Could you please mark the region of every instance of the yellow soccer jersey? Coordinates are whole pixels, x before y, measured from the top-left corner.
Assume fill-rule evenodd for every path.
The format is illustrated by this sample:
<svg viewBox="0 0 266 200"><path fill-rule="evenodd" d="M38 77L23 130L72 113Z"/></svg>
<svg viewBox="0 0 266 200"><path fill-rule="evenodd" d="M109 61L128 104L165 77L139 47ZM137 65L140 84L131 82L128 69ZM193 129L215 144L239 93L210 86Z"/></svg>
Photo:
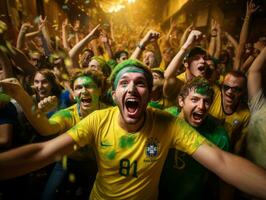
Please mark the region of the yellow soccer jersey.
<svg viewBox="0 0 266 200"><path fill-rule="evenodd" d="M186 75L186 74L184 71L183 73L179 74L176 78L180 80L184 83L187 82Z"/></svg>
<svg viewBox="0 0 266 200"><path fill-rule="evenodd" d="M80 121L80 118L78 113L77 104L75 104L65 109L61 110L57 112L49 118L49 122L51 123L55 123L59 125L60 127L60 133L61 133L65 132L71 128Z"/></svg>
<svg viewBox="0 0 266 200"><path fill-rule="evenodd" d="M233 152L239 154L241 150L243 141L247 134L247 127L249 122L250 114L250 113L247 107L243 106L238 106L237 110L232 114L230 115L226 115L223 110L222 105L222 101L221 92L220 92L218 87L214 88L216 94L209 112L211 115L217 118L223 122L226 129L228 133L230 140L231 148Z"/></svg>
<svg viewBox="0 0 266 200"><path fill-rule="evenodd" d="M146 114L145 124L139 132L134 133L130 133L121 128L118 123L119 111L118 107L114 107L92 113L69 131L68 134L76 141L79 146L90 145L94 148L97 160L98 168L98 174L91 194L90 199L138 199L152 200L157 198L158 185L161 171L168 152L169 148L175 148L191 155L203 143L205 138L199 134L183 120L177 119L165 112L156 109L148 108Z"/></svg>

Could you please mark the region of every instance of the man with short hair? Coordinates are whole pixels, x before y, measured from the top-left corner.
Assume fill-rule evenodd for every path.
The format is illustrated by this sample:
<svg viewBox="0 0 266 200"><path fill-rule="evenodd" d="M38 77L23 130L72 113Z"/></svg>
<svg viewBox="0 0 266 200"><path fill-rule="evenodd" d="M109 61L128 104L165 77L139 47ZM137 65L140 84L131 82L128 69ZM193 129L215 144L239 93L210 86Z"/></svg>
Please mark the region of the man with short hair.
<svg viewBox="0 0 266 200"><path fill-rule="evenodd" d="M226 74L222 83L221 88L213 102L212 106L210 108L209 113L223 122L224 125L229 134L230 140L231 151L237 154L243 154L245 146L245 140L247 133L248 129L247 129L250 117L250 113L246 105L241 101L243 100L246 88L246 84L247 80L245 76L242 72L236 71L231 71Z"/></svg>
<svg viewBox="0 0 266 200"><path fill-rule="evenodd" d="M213 84L214 95L213 102L209 110L209 113L223 122L230 138L231 147L231 151L238 154L242 154L244 146L243 146L247 131L247 127L249 120L249 112L247 108L240 103L240 99L244 97L244 92L246 88L246 80L245 75L237 71L231 71L225 76L223 82L223 87L220 89L217 85ZM193 47L198 40L202 37L202 32L193 29L189 35L186 41L169 65L164 74L165 78L164 87L164 96L171 100L176 98L183 84L194 77L206 77L208 68L206 51L199 47ZM185 62L186 71L183 73L177 76L176 72L183 59L186 55Z"/></svg>
<svg viewBox="0 0 266 200"><path fill-rule="evenodd" d="M226 131L219 120L208 114L208 111L212 103L214 92L209 82L205 79L201 77L196 77L183 85L178 97L178 105L165 109L173 115L183 119L198 131L198 132L220 148L227 151L229 150L229 139ZM206 199L208 195L211 196L211 191L206 197L207 186L210 191L210 186L211 185L207 185L209 178L210 172L191 157L184 153L174 149L170 149L161 175L159 193L161 199L167 198L172 199L184 200L189 199Z"/></svg>
<svg viewBox="0 0 266 200"><path fill-rule="evenodd" d="M130 59L117 65L111 75L112 91L112 96L117 106L115 107L95 112L89 115L66 133L52 140L42 143L32 144L0 154L0 178L2 179L17 176L41 167L54 161L56 157L71 153L76 149L89 144L95 151L98 167L98 173L89 199L157 199L157 194L160 174L169 149L171 147L186 152L203 165L231 184L236 185L239 189L262 198L266 198L266 192L264 187L266 184L266 171L258 167L244 159L222 151L210 143L187 124L184 120L176 118L166 113L156 109L147 108L153 83L151 72L142 63Z"/></svg>

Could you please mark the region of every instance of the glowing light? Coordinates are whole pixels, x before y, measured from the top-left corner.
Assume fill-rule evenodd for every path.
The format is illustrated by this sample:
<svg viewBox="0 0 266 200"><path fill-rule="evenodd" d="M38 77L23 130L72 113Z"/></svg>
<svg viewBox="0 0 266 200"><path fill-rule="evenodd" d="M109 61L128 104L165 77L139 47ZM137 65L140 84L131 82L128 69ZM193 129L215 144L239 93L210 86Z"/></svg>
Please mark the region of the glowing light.
<svg viewBox="0 0 266 200"><path fill-rule="evenodd" d="M125 5L118 4L116 5L111 6L108 10L108 12L112 13L113 12L118 12L122 9L125 8Z"/></svg>
<svg viewBox="0 0 266 200"><path fill-rule="evenodd" d="M135 3L135 0L128 0L129 5L130 4Z"/></svg>

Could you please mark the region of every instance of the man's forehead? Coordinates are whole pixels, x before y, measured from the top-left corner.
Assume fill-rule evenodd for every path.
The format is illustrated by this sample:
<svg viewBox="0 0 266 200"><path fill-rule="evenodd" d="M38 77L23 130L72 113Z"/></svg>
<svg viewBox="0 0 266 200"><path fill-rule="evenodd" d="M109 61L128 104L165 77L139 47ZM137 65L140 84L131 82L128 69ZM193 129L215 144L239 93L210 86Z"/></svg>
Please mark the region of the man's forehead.
<svg viewBox="0 0 266 200"><path fill-rule="evenodd" d="M210 98L210 96L206 90L207 89L199 87L197 88L191 88L189 91L189 95L191 96L195 96L203 98Z"/></svg>
<svg viewBox="0 0 266 200"><path fill-rule="evenodd" d="M125 79L129 78L127 79L134 78L140 78L141 80L141 78L146 80L146 78L143 72L125 72L121 75L120 79Z"/></svg>
<svg viewBox="0 0 266 200"><path fill-rule="evenodd" d="M230 74L229 74L227 75L226 75L224 79L223 84L235 84L241 86L244 84L245 79L242 77L237 77Z"/></svg>

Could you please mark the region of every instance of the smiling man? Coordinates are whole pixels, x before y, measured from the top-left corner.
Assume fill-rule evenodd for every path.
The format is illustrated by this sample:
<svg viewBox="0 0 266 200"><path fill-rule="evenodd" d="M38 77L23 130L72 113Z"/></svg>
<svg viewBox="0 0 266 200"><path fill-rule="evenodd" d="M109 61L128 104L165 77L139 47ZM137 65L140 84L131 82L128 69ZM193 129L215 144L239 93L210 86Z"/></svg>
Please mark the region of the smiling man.
<svg viewBox="0 0 266 200"><path fill-rule="evenodd" d="M221 122L208 114L209 109L213 100L214 92L209 82L205 79L201 77L196 77L184 84L179 94L178 101L178 106L172 107L165 109L173 115L183 119L198 131L198 132L220 148L227 151L229 150L229 139L226 130L221 124ZM209 171L187 154L174 149L170 149L163 170L160 181L160 187L159 194L161 199L165 198L182 200L191 199L205 199L213 193L205 193L207 187L210 189L210 185L207 186L208 180L210 174Z"/></svg>
<svg viewBox="0 0 266 200"><path fill-rule="evenodd" d="M78 72L72 76L71 83L71 87L73 90L74 97L77 103L65 109L63 109L57 112L48 119L46 116L41 113L37 118L34 112L30 109L33 105L31 99L15 79L9 79L5 80L4 88L10 95L16 99L18 103L22 106L23 110L30 122L41 135L46 136L58 134L62 133L70 129L82 119L94 111L103 108L104 106L99 100L101 93L101 87L104 87L104 76L100 73L92 70L88 70L85 72ZM91 149L87 147L82 149L79 151L75 152L64 159L66 164L64 166L61 160L57 162L45 186L44 191L41 197L43 199L58 199L64 192L64 186L70 185L71 190L68 190L68 197L76 198L75 191L79 189L83 191L81 194L86 199L93 184L97 170L95 159ZM75 175L75 183L68 183L66 177L70 175L70 174Z"/></svg>
<svg viewBox="0 0 266 200"><path fill-rule="evenodd" d="M245 139L247 134L250 115L250 113L246 105L241 101L244 97L247 81L246 76L242 72L236 71L231 71L226 74L222 84L219 92L216 92L217 94L216 98L213 103L209 111L210 114L215 117L222 121L230 137L230 141L231 151L237 154L243 154L244 144Z"/></svg>
<svg viewBox="0 0 266 200"><path fill-rule="evenodd" d="M117 65L113 72L111 77L112 89L112 95L115 101L118 106L95 112L89 115L67 132L52 140L42 143L28 145L23 147L0 154L0 161L1 179L17 176L41 167L54 161L56 157L75 151L76 147L91 146L95 151L98 167L98 173L89 199L157 199L157 194L160 174L169 149L171 147L185 152L228 182L236 186L240 189L248 193L264 198L266 198L266 192L264 187L266 183L266 171L258 167L246 160L223 151L208 142L182 119L176 118L165 112L147 107L152 87L152 74L143 64L137 61L130 59Z"/></svg>

